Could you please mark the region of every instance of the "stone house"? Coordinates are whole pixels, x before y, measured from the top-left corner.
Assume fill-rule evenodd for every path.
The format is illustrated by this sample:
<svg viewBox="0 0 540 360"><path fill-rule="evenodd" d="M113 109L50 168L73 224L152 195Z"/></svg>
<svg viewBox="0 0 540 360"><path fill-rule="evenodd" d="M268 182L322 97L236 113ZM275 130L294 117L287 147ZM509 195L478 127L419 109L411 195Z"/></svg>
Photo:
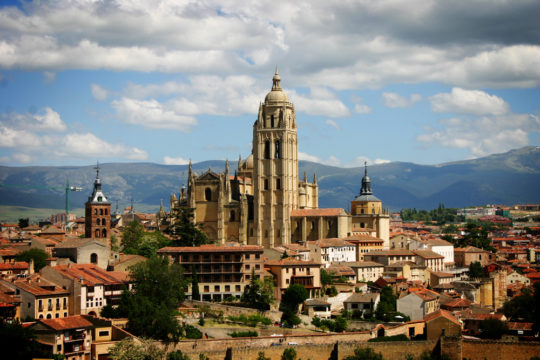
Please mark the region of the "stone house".
<svg viewBox="0 0 540 360"><path fill-rule="evenodd" d="M321 289L320 274L320 268L321 264L313 261L302 261L289 258L269 261L265 263L265 267L274 277L274 283L276 291L276 300L280 300L282 295L291 284L300 284L304 286L308 292L308 297L317 297L319 294Z"/></svg>
<svg viewBox="0 0 540 360"><path fill-rule="evenodd" d="M356 277L357 281L367 282L370 281L374 282L382 276L384 269L384 265L376 262L370 261L360 261L358 262L347 262L342 264L354 269L352 270L356 272Z"/></svg>
<svg viewBox="0 0 540 360"><path fill-rule="evenodd" d="M380 301L380 293L368 293L364 294L360 293L354 293L343 302L345 310L352 312L360 312L361 316L367 316L374 313L378 304Z"/></svg>
<svg viewBox="0 0 540 360"><path fill-rule="evenodd" d="M68 238L67 240L57 245L53 250L53 256L59 258L67 258L74 263L79 264L93 264L98 266L103 269L107 269L110 255L110 250L106 244L95 239L85 238Z"/></svg>
<svg viewBox="0 0 540 360"><path fill-rule="evenodd" d="M397 311L409 316L411 321L418 320L422 320L426 315L439 310L439 297L434 294L434 292L426 291L425 292L417 291L404 296L397 300Z"/></svg>
<svg viewBox="0 0 540 360"><path fill-rule="evenodd" d="M426 324L426 334L427 340L438 340L442 336L461 336L462 326L460 322L453 314L446 310L440 309L425 316L424 320Z"/></svg>

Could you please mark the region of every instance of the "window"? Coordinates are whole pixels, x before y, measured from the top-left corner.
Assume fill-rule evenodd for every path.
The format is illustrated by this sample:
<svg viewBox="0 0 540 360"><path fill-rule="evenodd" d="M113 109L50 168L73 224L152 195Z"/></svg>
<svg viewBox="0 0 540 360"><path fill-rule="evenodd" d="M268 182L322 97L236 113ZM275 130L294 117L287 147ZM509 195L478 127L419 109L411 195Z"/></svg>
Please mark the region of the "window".
<svg viewBox="0 0 540 360"><path fill-rule="evenodd" d="M57 352L61 352L62 350L62 345L61 344L57 344Z"/></svg>
<svg viewBox="0 0 540 360"><path fill-rule="evenodd" d="M207 201L211 201L212 199L212 192L210 188L206 188L205 191L205 200Z"/></svg>
<svg viewBox="0 0 540 360"><path fill-rule="evenodd" d="M95 237L98 238L100 237L100 233L99 229L96 229L95 232Z"/></svg>
<svg viewBox="0 0 540 360"><path fill-rule="evenodd" d="M99 218L96 220L96 224L99 225L101 224L101 220Z"/></svg>
<svg viewBox="0 0 540 360"><path fill-rule="evenodd" d="M107 237L107 231L108 230L104 229L102 231L102 237L105 238Z"/></svg>
<svg viewBox="0 0 540 360"><path fill-rule="evenodd" d="M253 228L250 228L250 236L254 236L253 235L254 231L253 233Z"/></svg>
<svg viewBox="0 0 540 360"><path fill-rule="evenodd" d="M258 259L260 258L260 254L255 254L255 258Z"/></svg>
<svg viewBox="0 0 540 360"><path fill-rule="evenodd" d="M290 279L286 279L286 284L289 284L290 283Z"/></svg>
<svg viewBox="0 0 540 360"><path fill-rule="evenodd" d="M361 228L365 228L365 223L361 223Z"/></svg>
<svg viewBox="0 0 540 360"><path fill-rule="evenodd" d="M59 313L56 313L55 316L55 318L59 318Z"/></svg>
<svg viewBox="0 0 540 360"><path fill-rule="evenodd" d="M264 179L264 190L268 190L269 186L269 184L268 179Z"/></svg>
<svg viewBox="0 0 540 360"><path fill-rule="evenodd" d="M97 264L98 262L98 255L96 253L92 253L90 257L90 262L93 264Z"/></svg>
<svg viewBox="0 0 540 360"><path fill-rule="evenodd" d="M265 238L268 238L268 230L265 230Z"/></svg>
<svg viewBox="0 0 540 360"><path fill-rule="evenodd" d="M246 270L250 270L250 265L248 264L245 265Z"/></svg>
<svg viewBox="0 0 540 360"><path fill-rule="evenodd" d="M281 237L281 233L280 230L277 230L277 236L278 238Z"/></svg>
<svg viewBox="0 0 540 360"><path fill-rule="evenodd" d="M94 209L94 215L97 215L98 214L98 210L96 209Z"/></svg>
<svg viewBox="0 0 540 360"><path fill-rule="evenodd" d="M275 143L275 150L274 157L277 159L281 158L280 157L280 142L278 139Z"/></svg>
<svg viewBox="0 0 540 360"><path fill-rule="evenodd" d="M105 209L104 211L104 215L108 215L108 209Z"/></svg>
<svg viewBox="0 0 540 360"><path fill-rule="evenodd" d="M265 141L264 152L264 158L266 159L270 159L270 141L266 140L268 141Z"/></svg>
<svg viewBox="0 0 540 360"><path fill-rule="evenodd" d="M63 317L67 317L67 312L64 312Z"/></svg>
<svg viewBox="0 0 540 360"><path fill-rule="evenodd" d="M241 285L235 285L235 291L241 291Z"/></svg>
<svg viewBox="0 0 540 360"><path fill-rule="evenodd" d="M204 287L204 292L209 292L209 287L210 286L206 285Z"/></svg>
<svg viewBox="0 0 540 360"><path fill-rule="evenodd" d="M274 128L274 115L271 115L271 127Z"/></svg>
<svg viewBox="0 0 540 360"><path fill-rule="evenodd" d="M52 315L51 314L47 314L46 318L49 319L53 318L52 317Z"/></svg>
<svg viewBox="0 0 540 360"><path fill-rule="evenodd" d="M364 209L361 209L361 214L364 214Z"/></svg>
<svg viewBox="0 0 540 360"><path fill-rule="evenodd" d="M103 215L103 209L100 209L99 211L100 215ZM101 201L100 199L99 201Z"/></svg>
<svg viewBox="0 0 540 360"><path fill-rule="evenodd" d="M230 212L230 217L229 221L235 221L235 212L236 211L232 210Z"/></svg>
<svg viewBox="0 0 540 360"><path fill-rule="evenodd" d="M280 190L281 188L281 182L280 180L282 179L278 178L276 180L276 189Z"/></svg>
<svg viewBox="0 0 540 360"><path fill-rule="evenodd" d="M109 336L109 331L107 330L103 330L105 331L99 331L99 336Z"/></svg>
<svg viewBox="0 0 540 360"><path fill-rule="evenodd" d="M214 290L216 292L220 292L220 286L219 285L215 285Z"/></svg>
<svg viewBox="0 0 540 360"><path fill-rule="evenodd" d="M225 291L228 291L226 292L230 291L230 285L225 285Z"/></svg>

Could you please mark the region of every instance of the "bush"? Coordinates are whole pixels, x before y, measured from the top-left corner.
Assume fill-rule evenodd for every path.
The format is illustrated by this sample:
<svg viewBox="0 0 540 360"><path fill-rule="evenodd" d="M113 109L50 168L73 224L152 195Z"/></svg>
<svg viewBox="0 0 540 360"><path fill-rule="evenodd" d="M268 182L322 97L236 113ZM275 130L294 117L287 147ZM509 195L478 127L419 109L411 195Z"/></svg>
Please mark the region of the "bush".
<svg viewBox="0 0 540 360"><path fill-rule="evenodd" d="M201 339L202 337L202 333L200 330L193 326L189 325L185 325L184 327L185 337L189 339Z"/></svg>
<svg viewBox="0 0 540 360"><path fill-rule="evenodd" d="M198 322L198 323L200 326L204 326L205 325L205 321L204 318L201 317Z"/></svg>
<svg viewBox="0 0 540 360"><path fill-rule="evenodd" d="M237 332L229 333L228 335L234 338L239 337L257 337L258 335L259 334L255 331L239 331Z"/></svg>

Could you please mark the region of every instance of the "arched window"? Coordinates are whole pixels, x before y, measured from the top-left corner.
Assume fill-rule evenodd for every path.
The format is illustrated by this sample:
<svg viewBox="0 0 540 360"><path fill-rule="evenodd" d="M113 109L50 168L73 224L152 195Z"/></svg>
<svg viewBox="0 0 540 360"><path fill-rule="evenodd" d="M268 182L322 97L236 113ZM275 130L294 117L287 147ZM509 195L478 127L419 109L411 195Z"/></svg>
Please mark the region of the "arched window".
<svg viewBox="0 0 540 360"><path fill-rule="evenodd" d="M274 115L271 115L271 128L274 128Z"/></svg>
<svg viewBox="0 0 540 360"><path fill-rule="evenodd" d="M97 229L95 231L95 237L98 238L100 237L100 231L101 230Z"/></svg>
<svg viewBox="0 0 540 360"><path fill-rule="evenodd" d="M280 157L280 142L281 141L277 140L275 142L275 154L274 154L276 159L279 159Z"/></svg>
<svg viewBox="0 0 540 360"><path fill-rule="evenodd" d="M229 221L235 221L235 212L236 211L232 210L230 212L230 217Z"/></svg>
<svg viewBox="0 0 540 360"><path fill-rule="evenodd" d="M206 188L205 191L205 200L207 201L211 201L212 197L212 192L210 188Z"/></svg>
<svg viewBox="0 0 540 360"><path fill-rule="evenodd" d="M43 319L43 314L40 314L39 317L39 319Z"/></svg>
<svg viewBox="0 0 540 360"><path fill-rule="evenodd" d="M375 210L376 209L372 208L372 214L375 214Z"/></svg>
<svg viewBox="0 0 540 360"><path fill-rule="evenodd" d="M100 218L96 219L96 224L99 225L100 225L100 219L98 219Z"/></svg>
<svg viewBox="0 0 540 360"><path fill-rule="evenodd" d="M53 318L52 317L52 315L51 314L47 314L46 318L49 319Z"/></svg>
<svg viewBox="0 0 540 360"><path fill-rule="evenodd" d="M108 209L105 209L104 211L104 215L108 215Z"/></svg>
<svg viewBox="0 0 540 360"><path fill-rule="evenodd" d="M97 215L98 214L98 210L96 209L94 209L94 215Z"/></svg>
<svg viewBox="0 0 540 360"><path fill-rule="evenodd" d="M103 215L103 209L100 209L99 213L101 214L99 215Z"/></svg>
<svg viewBox="0 0 540 360"><path fill-rule="evenodd" d="M92 253L90 257L90 262L93 264L97 264L98 262L98 255L96 253Z"/></svg>
<svg viewBox="0 0 540 360"><path fill-rule="evenodd" d="M277 178L276 181L276 189L280 190L281 188L281 182L279 178Z"/></svg>
<svg viewBox="0 0 540 360"><path fill-rule="evenodd" d="M250 236L254 236L253 235L254 231L253 233L253 228L251 228L250 231Z"/></svg>
<svg viewBox="0 0 540 360"><path fill-rule="evenodd" d="M108 230L104 229L102 231L102 237L105 238L107 237L107 231Z"/></svg>
<svg viewBox="0 0 540 360"><path fill-rule="evenodd" d="M270 141L266 140L268 141L265 141L264 152L264 158L266 159L270 159Z"/></svg>
<svg viewBox="0 0 540 360"><path fill-rule="evenodd" d="M105 226L103 225L108 225L106 223L106 219L102 219L101 224L101 225Z"/></svg>
<svg viewBox="0 0 540 360"><path fill-rule="evenodd" d="M264 179L264 190L268 190L269 186L268 179Z"/></svg>

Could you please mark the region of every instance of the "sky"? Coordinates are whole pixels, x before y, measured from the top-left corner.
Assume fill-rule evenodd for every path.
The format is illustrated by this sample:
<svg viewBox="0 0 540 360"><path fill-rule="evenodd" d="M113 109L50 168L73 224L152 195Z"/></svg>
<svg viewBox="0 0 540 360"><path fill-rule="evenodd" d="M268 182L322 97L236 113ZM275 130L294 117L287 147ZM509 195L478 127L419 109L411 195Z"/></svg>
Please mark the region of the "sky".
<svg viewBox="0 0 540 360"><path fill-rule="evenodd" d="M0 165L14 166L47 165L87 165L99 162L149 162L171 164L246 157L251 153L252 129L260 103L271 88L274 71L278 67L282 85L296 108L300 159L343 167L399 161L432 164L475 158L540 143L540 0L484 0L450 1L411 0L343 1L230 1L84 0L0 1Z"/></svg>

